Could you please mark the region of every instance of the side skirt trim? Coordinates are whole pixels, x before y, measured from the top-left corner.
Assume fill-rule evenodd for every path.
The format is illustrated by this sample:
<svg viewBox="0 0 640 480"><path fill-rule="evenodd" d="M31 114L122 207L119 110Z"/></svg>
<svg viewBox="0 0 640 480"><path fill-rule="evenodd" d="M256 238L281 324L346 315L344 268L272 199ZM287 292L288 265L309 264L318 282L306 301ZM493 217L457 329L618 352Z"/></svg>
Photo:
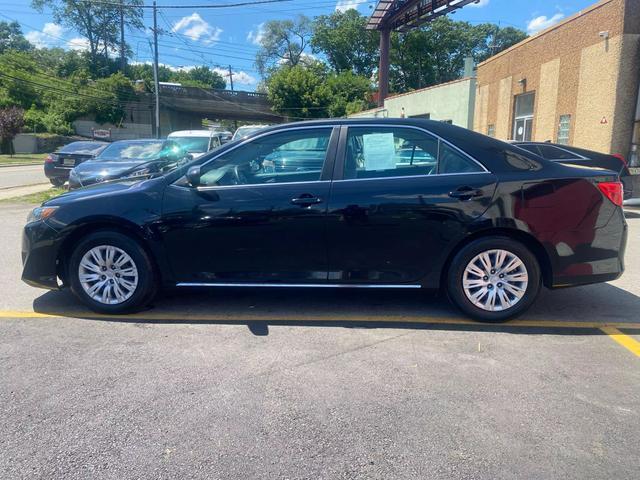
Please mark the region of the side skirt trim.
<svg viewBox="0 0 640 480"><path fill-rule="evenodd" d="M199 283L185 282L176 284L179 287L253 287L268 287L291 288L367 288L390 289L420 289L422 285L408 284L306 284L284 283Z"/></svg>

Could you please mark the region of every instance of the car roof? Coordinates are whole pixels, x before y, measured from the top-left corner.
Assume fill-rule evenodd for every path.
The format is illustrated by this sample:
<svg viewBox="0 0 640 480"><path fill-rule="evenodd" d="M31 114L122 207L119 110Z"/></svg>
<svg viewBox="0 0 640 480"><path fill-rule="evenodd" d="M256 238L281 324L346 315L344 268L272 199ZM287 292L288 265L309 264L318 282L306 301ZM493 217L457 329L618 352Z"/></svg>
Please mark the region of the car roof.
<svg viewBox="0 0 640 480"><path fill-rule="evenodd" d="M179 136L184 137L212 137L222 135L228 135L232 132L223 131L207 130L184 130L182 131L176 131L169 134L168 138Z"/></svg>

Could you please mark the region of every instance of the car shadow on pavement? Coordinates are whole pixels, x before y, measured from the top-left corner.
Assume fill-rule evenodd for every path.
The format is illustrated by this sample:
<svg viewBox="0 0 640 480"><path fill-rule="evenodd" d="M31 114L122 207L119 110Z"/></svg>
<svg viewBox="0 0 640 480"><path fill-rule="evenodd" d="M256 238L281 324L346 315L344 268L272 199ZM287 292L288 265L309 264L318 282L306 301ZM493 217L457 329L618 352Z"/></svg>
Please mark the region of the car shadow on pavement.
<svg viewBox="0 0 640 480"><path fill-rule="evenodd" d="M591 335L604 333L596 327L613 323L628 322L636 325L640 320L640 297L608 283L570 289L551 291L544 289L534 306L519 319L506 324L490 324L474 322L455 311L444 297L422 291L322 289L254 289L234 288L164 292L147 310L130 315L99 315L84 309L69 291L48 292L33 301L34 312L55 316L109 322L163 324L214 324L245 325L256 337L269 335L269 326L298 326L362 328L424 329L513 332L511 333ZM568 322L586 322L588 326L571 327L561 325Z"/></svg>

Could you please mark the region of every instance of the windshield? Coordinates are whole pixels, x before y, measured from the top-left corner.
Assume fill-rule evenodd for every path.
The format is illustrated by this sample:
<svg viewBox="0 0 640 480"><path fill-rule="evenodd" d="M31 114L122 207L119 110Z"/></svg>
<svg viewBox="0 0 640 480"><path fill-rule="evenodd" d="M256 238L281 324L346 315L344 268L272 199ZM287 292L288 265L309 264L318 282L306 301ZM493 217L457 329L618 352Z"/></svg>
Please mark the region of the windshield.
<svg viewBox="0 0 640 480"><path fill-rule="evenodd" d="M103 161L119 161L142 160L151 160L155 158L160 157L165 145L163 141L151 142L117 142L110 145L97 156L96 160Z"/></svg>
<svg viewBox="0 0 640 480"><path fill-rule="evenodd" d="M94 155L98 153L108 145L106 143L94 142L74 142L62 147L59 151L59 153L70 153L79 154Z"/></svg>
<svg viewBox="0 0 640 480"><path fill-rule="evenodd" d="M175 137L173 136L169 138L175 142L187 152L190 153L206 153L209 149L209 137Z"/></svg>

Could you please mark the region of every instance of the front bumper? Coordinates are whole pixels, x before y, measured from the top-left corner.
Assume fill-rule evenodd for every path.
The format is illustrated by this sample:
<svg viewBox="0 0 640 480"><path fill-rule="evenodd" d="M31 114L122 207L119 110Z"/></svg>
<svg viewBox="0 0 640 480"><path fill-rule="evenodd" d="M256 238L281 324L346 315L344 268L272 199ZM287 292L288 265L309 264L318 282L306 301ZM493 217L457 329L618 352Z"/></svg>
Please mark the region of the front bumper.
<svg viewBox="0 0 640 480"><path fill-rule="evenodd" d="M58 233L44 221L28 223L23 229L21 254L23 266L22 279L25 283L35 287L49 289L59 289L57 260L60 247L62 243Z"/></svg>

